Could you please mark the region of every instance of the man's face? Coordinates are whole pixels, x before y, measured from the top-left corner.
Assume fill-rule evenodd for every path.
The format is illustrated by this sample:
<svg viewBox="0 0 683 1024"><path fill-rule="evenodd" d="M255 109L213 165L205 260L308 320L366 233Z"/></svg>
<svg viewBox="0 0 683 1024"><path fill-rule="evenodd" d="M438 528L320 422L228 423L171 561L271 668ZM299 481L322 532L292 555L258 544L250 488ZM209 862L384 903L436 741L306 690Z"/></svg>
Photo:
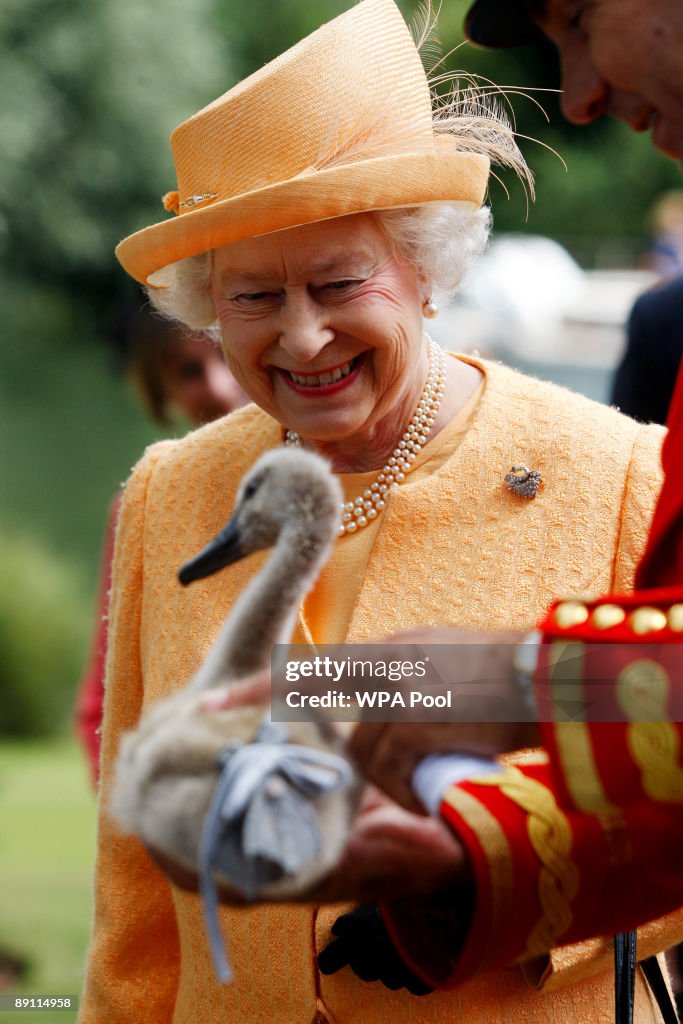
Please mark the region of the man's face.
<svg viewBox="0 0 683 1024"><path fill-rule="evenodd" d="M606 113L625 121L636 131L651 130L654 145L667 155L683 161L683 2L679 0L529 0L530 13L536 23L558 48L562 68L563 112L570 121L579 124L589 123Z"/></svg>

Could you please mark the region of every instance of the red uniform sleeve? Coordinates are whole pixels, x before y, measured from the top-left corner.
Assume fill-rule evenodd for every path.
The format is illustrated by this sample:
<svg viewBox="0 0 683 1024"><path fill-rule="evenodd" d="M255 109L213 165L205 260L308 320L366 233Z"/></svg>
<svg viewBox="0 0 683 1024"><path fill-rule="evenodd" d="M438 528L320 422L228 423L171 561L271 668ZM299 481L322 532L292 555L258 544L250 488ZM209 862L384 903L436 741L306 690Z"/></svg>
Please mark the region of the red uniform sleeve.
<svg viewBox="0 0 683 1024"><path fill-rule="evenodd" d="M662 459L665 476L644 555L637 572L635 593L628 595L612 595L595 600L557 602L540 625L545 637L537 680L537 698L543 741L551 756L558 793L565 804L589 811L645 800L674 805L683 800L683 772L681 766L683 706L683 372L679 376L668 420L669 432L663 446Z"/></svg>
<svg viewBox="0 0 683 1024"><path fill-rule="evenodd" d="M671 815L683 814L683 602L683 595L673 589L661 589L588 601L567 601L554 604L542 626L544 637L536 679L536 693L541 735L550 757L558 799L565 806L592 813L610 812L633 803L652 801L665 805Z"/></svg>
<svg viewBox="0 0 683 1024"><path fill-rule="evenodd" d="M450 899L449 915L434 913L433 902L402 901L382 907L386 924L405 961L425 980L436 988L449 989L482 972L497 969L518 960L539 962L550 950L571 945L591 936L612 935L650 921L683 904L683 874L680 870L679 840L683 840L683 814L672 819L657 806L641 800L611 814L595 815L565 809L556 799L551 770L544 755L530 763L507 766L499 776L490 775L451 787L443 799L441 812L468 850L477 895L472 916L467 918L464 941L458 925L457 894L443 894L442 903ZM681 928L673 923L664 946L678 940ZM545 978L553 971L552 961L546 959Z"/></svg>

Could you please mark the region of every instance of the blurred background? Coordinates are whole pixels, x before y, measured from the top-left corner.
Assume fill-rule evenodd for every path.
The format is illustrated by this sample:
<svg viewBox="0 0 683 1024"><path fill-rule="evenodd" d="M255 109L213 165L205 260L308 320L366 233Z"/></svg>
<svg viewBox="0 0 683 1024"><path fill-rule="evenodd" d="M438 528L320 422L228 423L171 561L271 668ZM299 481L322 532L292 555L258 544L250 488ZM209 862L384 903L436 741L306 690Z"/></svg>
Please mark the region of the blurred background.
<svg viewBox="0 0 683 1024"><path fill-rule="evenodd" d="M85 761L73 737L72 710L93 627L100 551L109 502L146 444L170 431L150 425L124 380L117 324L125 308L139 299L112 255L119 238L164 216L159 197L176 184L167 139L175 125L254 69L348 6L347 0L99 0L5 0L0 7L0 134L4 144L0 175L0 305L3 327L0 348L0 881L0 992L72 994L80 990L89 925L95 801ZM681 184L679 167L654 151L649 140L612 121L574 130L558 114L556 61L550 49L488 53L460 44L466 0L444 0L438 37L445 52L458 46L446 65L483 75L509 91L523 151L537 178L535 204L509 174L490 186L496 232L490 251L457 300L433 323L436 338L454 349L481 351L606 401L624 342L624 324L633 300L669 269L658 263L658 237L666 230L652 220L656 201ZM416 12L416 0L398 0L407 19ZM39 1013L37 1021L72 1019L68 1014Z"/></svg>

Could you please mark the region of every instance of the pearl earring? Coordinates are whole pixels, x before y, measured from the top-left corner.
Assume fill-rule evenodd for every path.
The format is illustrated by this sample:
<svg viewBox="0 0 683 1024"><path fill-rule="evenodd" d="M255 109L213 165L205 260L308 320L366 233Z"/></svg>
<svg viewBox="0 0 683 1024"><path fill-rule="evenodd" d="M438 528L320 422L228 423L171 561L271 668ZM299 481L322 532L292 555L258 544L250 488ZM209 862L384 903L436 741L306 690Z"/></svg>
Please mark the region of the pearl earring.
<svg viewBox="0 0 683 1024"><path fill-rule="evenodd" d="M423 316L428 319L432 319L438 316L439 310L438 306L430 297L424 301L422 309Z"/></svg>

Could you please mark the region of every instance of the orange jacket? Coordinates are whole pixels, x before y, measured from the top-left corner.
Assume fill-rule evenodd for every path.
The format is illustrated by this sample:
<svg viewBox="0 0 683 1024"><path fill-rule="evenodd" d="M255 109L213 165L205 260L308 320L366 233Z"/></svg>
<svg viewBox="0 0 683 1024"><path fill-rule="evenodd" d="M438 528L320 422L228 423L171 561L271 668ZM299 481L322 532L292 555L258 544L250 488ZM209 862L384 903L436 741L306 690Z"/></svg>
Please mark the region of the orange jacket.
<svg viewBox="0 0 683 1024"><path fill-rule="evenodd" d="M563 1024L607 1018L614 998L609 948L569 947L557 959L540 992L514 967L422 999L363 983L348 970L321 978L314 958L327 943L340 907L272 906L220 912L236 980L224 989L215 982L198 897L172 889L135 840L119 835L105 812L120 733L134 726L145 707L186 683L202 660L232 604L263 559L258 556L185 590L176 584L176 569L223 526L232 508L238 481L260 454L281 441L281 428L253 405L177 441L153 445L131 476L122 507L115 553L103 744L96 915L81 1013L81 1024L208 1024L217 1020L237 1024L307 1024L315 1019L343 1024L417 1024L464 1019L474 1024L517 1017L528 1022ZM660 481L656 472L661 429L639 426L611 410L496 365L483 365L487 386L459 449L437 474L393 492L367 565L349 627L348 641L358 641L427 621L477 629L524 628L537 619L559 590L631 586ZM546 486L533 502L517 498L503 487L503 474L520 461L543 471ZM683 934L679 921L658 925L651 941L661 950ZM641 1023L657 1020L640 980L636 1000ZM306 639L306 622L300 617L295 640Z"/></svg>

